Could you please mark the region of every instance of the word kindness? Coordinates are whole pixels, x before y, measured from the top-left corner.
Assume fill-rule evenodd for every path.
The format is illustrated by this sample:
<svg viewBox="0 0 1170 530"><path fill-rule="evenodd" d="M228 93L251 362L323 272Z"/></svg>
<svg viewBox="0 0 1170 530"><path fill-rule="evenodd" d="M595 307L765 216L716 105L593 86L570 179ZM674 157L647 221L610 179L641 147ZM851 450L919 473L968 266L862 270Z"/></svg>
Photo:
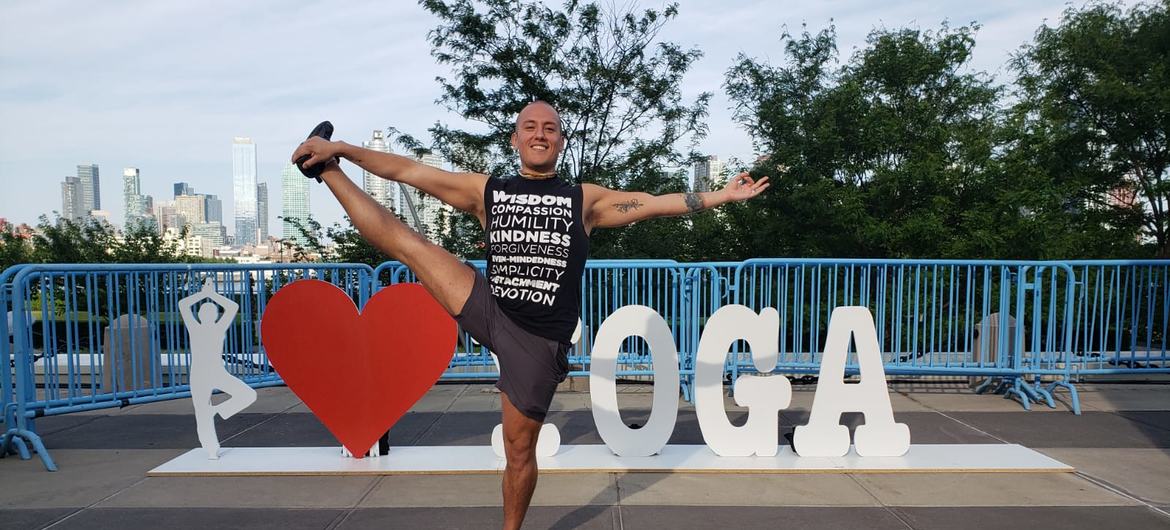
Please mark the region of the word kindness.
<svg viewBox="0 0 1170 530"><path fill-rule="evenodd" d="M660 315L649 307L633 305L621 308L605 320L595 337L591 361L590 384L593 415L599 434L606 444L617 456L649 456L660 452L673 432L678 413L679 371L678 353L669 327ZM850 448L849 428L839 423L842 412L863 412L866 422L856 428L854 445L858 456L903 456L910 448L910 433L907 425L894 422L876 331L871 313L864 307L838 307L832 313L820 369L820 376L808 424L794 428L793 447L799 456L836 457L847 455ZM719 456L775 456L779 448L778 413L789 406L792 393L789 381L783 376L744 375L735 380L735 404L749 409L746 424L737 427L730 423L724 407L722 383L726 356L733 342L744 339L751 348L753 365L763 375L775 369L778 358L779 314L774 308L767 308L758 314L742 304L721 307L709 319L699 341L695 373L695 410L704 441ZM642 337L650 347L654 369L654 399L649 421L639 429L631 429L622 422L617 402L616 385L617 360L622 343L630 336ZM844 384L845 368L851 334L854 339L861 377L858 384Z"/></svg>

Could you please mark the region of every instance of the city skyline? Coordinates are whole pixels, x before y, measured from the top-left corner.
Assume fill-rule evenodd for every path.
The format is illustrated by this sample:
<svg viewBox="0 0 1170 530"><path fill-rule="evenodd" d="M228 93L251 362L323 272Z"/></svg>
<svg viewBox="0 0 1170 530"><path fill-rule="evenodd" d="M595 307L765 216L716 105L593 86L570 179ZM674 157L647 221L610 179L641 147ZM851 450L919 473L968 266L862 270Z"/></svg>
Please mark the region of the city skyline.
<svg viewBox="0 0 1170 530"><path fill-rule="evenodd" d="M461 127L468 123L434 102L441 92L433 78L451 73L432 58L425 34L437 21L417 4L351 3L330 7L331 15L322 21L312 14L321 6L257 2L181 4L163 7L155 4L87 3L64 9L54 3L19 3L8 6L0 22L0 116L23 127L0 129L0 177L18 191L0 196L0 215L15 223L31 223L60 206L60 181L79 164L93 162L113 172L131 166L141 171L141 193L159 200L171 197L170 185L181 180L225 200L223 216L233 225L231 160L223 154L225 137L250 136L259 147L257 176L270 184L275 182L293 150L315 123L328 118L337 127L335 138L359 145L372 131L390 126L420 136L437 120ZM727 159L753 160L751 139L731 118L730 104L721 87L725 72L739 52L778 63L784 50L779 36L784 27L797 34L806 21L811 32L836 25L841 58L848 57L874 27L937 29L945 19L955 26L975 21L981 24L971 69L986 71L1005 82L1008 55L1030 39L1041 22L1057 23L1066 3L1056 0L1022 4L1000 0L977 3L891 1L878 6L854 0L846 3L806 3L778 9L765 2L699 2L682 4L678 18L665 26L660 38L701 49L704 55L683 79L684 98L706 91L714 93L707 122L711 130L697 150ZM324 225L342 220L342 210L323 185L310 186L315 215ZM116 225L124 222L121 186L105 186L99 199ZM246 26L231 25L214 36L195 29L224 20L250 20ZM290 85L287 76L309 65L322 65L319 74ZM299 51L306 29L305 20L312 20L318 45ZM58 72L85 71L87 83L75 83ZM360 169L344 162L345 171L360 184Z"/></svg>

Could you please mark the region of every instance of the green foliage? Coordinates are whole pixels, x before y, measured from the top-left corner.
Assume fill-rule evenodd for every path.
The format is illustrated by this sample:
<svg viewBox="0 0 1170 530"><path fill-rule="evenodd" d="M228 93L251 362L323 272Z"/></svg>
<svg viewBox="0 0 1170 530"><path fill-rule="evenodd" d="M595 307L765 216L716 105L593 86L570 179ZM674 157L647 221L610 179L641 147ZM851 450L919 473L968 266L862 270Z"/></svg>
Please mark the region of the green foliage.
<svg viewBox="0 0 1170 530"><path fill-rule="evenodd" d="M1170 193L1167 170L1170 159L1167 140L1170 127L1170 2L1137 5L1124 13L1120 5L1095 3L1081 9L1067 8L1061 26L1040 26L1033 41L1011 63L1018 76L1018 103L1012 108L1011 139L1024 153L1016 155L1017 168L1032 172L1032 181L1047 181L1049 189L1041 196L1083 216L1070 229L1087 231L1084 237L1067 238L1066 245L1074 250L1095 232L1118 243L1118 248L1088 247L1087 252L1105 255L1133 252L1136 227L1156 242L1158 256L1170 257L1170 237L1166 210ZM1130 199L1142 199L1150 206L1144 211ZM1047 214L1043 204L1037 210Z"/></svg>
<svg viewBox="0 0 1170 530"><path fill-rule="evenodd" d="M19 263L160 263L213 262L217 261L184 255L179 252L176 241L168 241L158 233L153 224L137 224L120 233L112 225L92 219L77 222L69 219L57 218L51 220L46 216L40 216L36 231L30 241L7 233L0 234L0 270ZM179 239L186 236L185 230Z"/></svg>
<svg viewBox="0 0 1170 530"><path fill-rule="evenodd" d="M324 227L310 216L305 224L294 218L286 220L308 240L304 247L287 238L282 244L294 254L294 261L309 261L311 254L316 254L322 262L352 263L362 263L375 267L382 263L391 259L363 238L346 216L345 219L347 226L336 223L328 227ZM325 246L325 240L333 241L333 249Z"/></svg>
<svg viewBox="0 0 1170 530"><path fill-rule="evenodd" d="M659 31L679 13L677 3L660 9L626 10L570 0L557 9L541 3L504 0L421 0L421 5L440 19L439 25L428 33L435 59L452 67L452 76L438 79L443 92L439 102L483 128L478 131L459 129L439 123L430 129L435 149L459 167L508 179L518 173L518 160L509 143L517 113L534 98L548 101L559 110L568 144L560 159L559 174L571 182L590 182L613 188L678 191L685 184L659 168L683 164L689 157L676 148L679 143L704 136L709 92L685 102L679 89L683 77L702 52L657 39ZM594 232L592 255L599 257L672 256L679 251L677 244L685 230L683 219L620 230ZM468 215L451 216L452 234L443 242L445 247L463 256L481 255L479 224Z"/></svg>
<svg viewBox="0 0 1170 530"><path fill-rule="evenodd" d="M749 223L753 230L725 234L735 256L782 256L1054 259L1149 256L1137 237L1143 225L1166 255L1164 207L1169 189L1162 184L1167 162L1167 45L1170 28L1166 5L1137 7L1124 16L1116 6L1101 4L1066 11L1066 21L1057 28L1042 27L1013 63L1020 85L1010 104L1005 104L1007 89L969 67L977 26L924 31L913 29L879 29L871 33L865 46L839 65L834 29L784 36L785 60L777 67L741 55L727 74L726 90L737 106L736 117L752 135L758 151L765 154L752 171L773 176L773 187L758 199L724 212L733 226ZM1153 205L1149 210L1114 200L1132 190Z"/></svg>
<svg viewBox="0 0 1170 530"><path fill-rule="evenodd" d="M769 155L754 172L773 176L774 187L739 213L758 219L756 230L771 234L769 239L739 242L752 255L935 257L952 256L963 212L979 202L980 189L972 184L988 164L991 147L988 140L995 128L997 90L983 74L963 72L973 50L975 27L950 28L945 25L937 32L906 29L874 31L863 48L840 67L832 67L837 57L834 28L795 37L785 32L787 63L776 68L742 55L728 73L726 89L737 105L737 117L753 135L758 149Z"/></svg>

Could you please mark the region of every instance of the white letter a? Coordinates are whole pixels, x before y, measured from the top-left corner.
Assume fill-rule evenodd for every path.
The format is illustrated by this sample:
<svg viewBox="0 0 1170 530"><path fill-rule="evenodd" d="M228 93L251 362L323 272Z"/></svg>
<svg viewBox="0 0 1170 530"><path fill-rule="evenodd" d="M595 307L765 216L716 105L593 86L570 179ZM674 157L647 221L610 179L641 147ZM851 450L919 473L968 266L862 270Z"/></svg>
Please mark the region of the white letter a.
<svg viewBox="0 0 1170 530"><path fill-rule="evenodd" d="M801 456L835 457L847 455L850 443L848 427L840 424L840 417L843 412L862 412L866 422L856 428L855 437L856 452L860 456L902 456L910 449L910 433L907 425L894 422L876 331L872 316L867 307L837 307L832 313L820 369L818 384L808 425L795 427L793 441L794 450ZM851 333L855 340L861 382L854 384L844 384L845 369Z"/></svg>

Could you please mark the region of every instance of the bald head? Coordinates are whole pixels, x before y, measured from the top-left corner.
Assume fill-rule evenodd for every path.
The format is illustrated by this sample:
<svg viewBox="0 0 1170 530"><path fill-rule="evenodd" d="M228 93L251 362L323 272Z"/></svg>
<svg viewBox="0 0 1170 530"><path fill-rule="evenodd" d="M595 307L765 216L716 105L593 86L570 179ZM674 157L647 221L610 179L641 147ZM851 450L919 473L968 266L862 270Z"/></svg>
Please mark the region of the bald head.
<svg viewBox="0 0 1170 530"><path fill-rule="evenodd" d="M531 116L535 112L542 114L545 112L551 112L559 125L560 121L559 112L549 103L542 100L535 100L525 106L516 117L516 126L518 130L522 120Z"/></svg>
<svg viewBox="0 0 1170 530"><path fill-rule="evenodd" d="M522 169L537 173L554 172L559 154L564 147L564 141L559 114L551 104L540 100L527 104L518 115L515 130L511 139L513 146L520 155Z"/></svg>

